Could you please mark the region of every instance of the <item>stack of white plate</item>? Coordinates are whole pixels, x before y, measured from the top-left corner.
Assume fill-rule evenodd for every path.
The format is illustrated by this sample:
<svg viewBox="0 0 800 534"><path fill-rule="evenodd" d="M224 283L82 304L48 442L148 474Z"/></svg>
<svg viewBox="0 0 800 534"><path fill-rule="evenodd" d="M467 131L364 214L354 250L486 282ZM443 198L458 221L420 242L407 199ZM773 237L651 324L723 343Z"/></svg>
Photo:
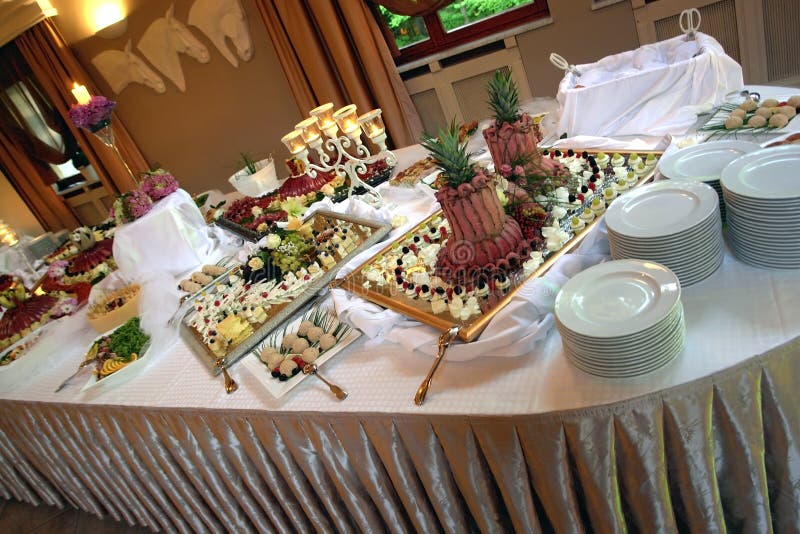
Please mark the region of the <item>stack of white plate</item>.
<svg viewBox="0 0 800 534"><path fill-rule="evenodd" d="M678 277L683 287L699 282L708 277L721 265L724 255L724 243L717 195L713 188L703 183L689 182L660 181L628 192L614 201L607 211L605 217L611 254L614 259L638 259L658 262L670 268Z"/></svg>
<svg viewBox="0 0 800 534"><path fill-rule="evenodd" d="M760 149L759 145L751 142L735 140L726 140L724 141L712 141L685 148L664 156L659 163L659 170L664 177L673 180L702 182L714 188L718 193L722 220L725 220L726 214L720 182L721 173L726 166L735 159L743 155Z"/></svg>
<svg viewBox="0 0 800 534"><path fill-rule="evenodd" d="M728 234L734 254L743 261L754 265L771 268L790 269L800 268L800 171L800 145L787 145L762 150L745 155L732 162L723 172L721 182L728 215Z"/></svg>
<svg viewBox="0 0 800 534"><path fill-rule="evenodd" d="M578 274L566 283L556 298L554 314L566 356L576 367L591 374L612 378L639 376L658 369L673 360L683 349L685 334L680 284L676 275L664 266L656 263L636 260L618 260L597 265Z"/></svg>

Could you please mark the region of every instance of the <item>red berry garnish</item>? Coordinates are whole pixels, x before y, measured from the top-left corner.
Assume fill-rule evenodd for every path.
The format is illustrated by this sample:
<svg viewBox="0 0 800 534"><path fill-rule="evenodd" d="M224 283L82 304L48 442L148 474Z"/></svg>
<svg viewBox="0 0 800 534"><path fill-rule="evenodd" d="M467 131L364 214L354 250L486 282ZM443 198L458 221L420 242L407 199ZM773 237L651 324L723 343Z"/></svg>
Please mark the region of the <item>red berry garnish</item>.
<svg viewBox="0 0 800 534"><path fill-rule="evenodd" d="M221 301L217 300L214 303L214 305L215 307L219 307L221 303L219 302Z"/></svg>
<svg viewBox="0 0 800 534"><path fill-rule="evenodd" d="M588 185L589 189L593 191L597 190L596 189L596 184L594 182L590 182Z"/></svg>
<svg viewBox="0 0 800 534"><path fill-rule="evenodd" d="M576 198L582 202L586 201L585 200L585 198L583 194L578 194Z"/></svg>

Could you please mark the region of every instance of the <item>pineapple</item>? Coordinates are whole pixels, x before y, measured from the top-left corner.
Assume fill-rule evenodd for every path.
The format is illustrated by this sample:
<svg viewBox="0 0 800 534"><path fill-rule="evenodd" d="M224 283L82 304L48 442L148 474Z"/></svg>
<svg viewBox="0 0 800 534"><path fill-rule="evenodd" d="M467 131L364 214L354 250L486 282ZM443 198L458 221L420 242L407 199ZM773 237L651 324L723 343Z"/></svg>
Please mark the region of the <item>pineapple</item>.
<svg viewBox="0 0 800 534"><path fill-rule="evenodd" d="M489 82L487 88L489 95L489 99L488 103L493 111L498 126L504 123L513 123L520 119L519 105L518 100L518 90L516 85L512 78L510 71L497 70L492 78Z"/></svg>
<svg viewBox="0 0 800 534"><path fill-rule="evenodd" d="M443 178L447 184L454 188L463 183L467 183L476 175L470 160L471 154L466 151L467 142L459 142L459 128L453 120L447 131L440 131L438 137L432 137L425 134L421 145L428 150L431 156L436 162L437 167L442 171Z"/></svg>

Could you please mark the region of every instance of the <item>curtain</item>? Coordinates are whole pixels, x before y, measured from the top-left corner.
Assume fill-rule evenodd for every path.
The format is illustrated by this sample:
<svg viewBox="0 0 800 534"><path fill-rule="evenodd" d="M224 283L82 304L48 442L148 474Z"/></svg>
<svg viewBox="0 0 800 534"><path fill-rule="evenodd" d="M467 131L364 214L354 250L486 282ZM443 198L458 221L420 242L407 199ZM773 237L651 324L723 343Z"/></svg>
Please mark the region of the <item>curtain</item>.
<svg viewBox="0 0 800 534"><path fill-rule="evenodd" d="M50 164L64 164L80 151L77 144L65 121L44 94L28 65L13 42L0 48L0 126L7 135L16 142L16 146L33 159L32 163L39 169L39 176L47 186L59 180L57 174L51 169Z"/></svg>
<svg viewBox="0 0 800 534"><path fill-rule="evenodd" d="M15 43L41 85L44 92L62 117L66 117L68 111L74 100L70 90L74 81L80 81L93 93L89 77L65 42L52 20L46 19L17 37ZM111 149L107 147L91 133L67 123L68 127L83 148L87 157L109 193L116 194L134 189L135 184L125 168ZM112 120L117 147L125 160L134 171L149 169L148 164L122 123L114 114Z"/></svg>
<svg viewBox="0 0 800 534"><path fill-rule="evenodd" d="M80 222L52 188L43 184L38 178L40 170L32 158L28 157L0 127L0 167L15 189L46 231L57 231L65 228L70 229L80 226Z"/></svg>
<svg viewBox="0 0 800 534"><path fill-rule="evenodd" d="M455 0L369 0L374 4L381 5L395 14L407 16L425 16L451 4Z"/></svg>
<svg viewBox="0 0 800 534"><path fill-rule="evenodd" d="M377 107L381 107L388 133L394 146L399 147L417 143L422 131L421 122L411 99L395 67L391 54L378 25L364 0L341 2L334 0L255 0L267 28L299 109L303 115L316 106L329 101L337 105L356 104L362 113Z"/></svg>

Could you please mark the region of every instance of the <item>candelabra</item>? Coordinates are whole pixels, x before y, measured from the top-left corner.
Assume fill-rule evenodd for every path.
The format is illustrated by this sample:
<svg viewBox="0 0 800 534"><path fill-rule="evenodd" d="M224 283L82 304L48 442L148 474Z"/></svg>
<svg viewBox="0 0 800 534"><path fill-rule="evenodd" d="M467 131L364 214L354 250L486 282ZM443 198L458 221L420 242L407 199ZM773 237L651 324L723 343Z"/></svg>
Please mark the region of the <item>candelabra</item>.
<svg viewBox="0 0 800 534"><path fill-rule="evenodd" d="M356 115L356 106L351 104L332 113L333 103L327 103L310 111L310 117L298 123L293 131L282 138L290 153L304 163L311 178L315 178L318 172L328 173L333 172L340 176L348 176L350 181L348 197L352 196L354 190L360 187L366 191L363 199L372 206L380 207L383 203L383 199L377 190L362 179L367 173L367 165L385 158L388 167L394 166L397 160L394 154L385 147L386 135L380 109L373 110L360 116ZM378 152L374 155L362 141L362 132L378 147ZM309 148L316 152L316 162L309 161ZM339 129L344 135L339 135Z"/></svg>

